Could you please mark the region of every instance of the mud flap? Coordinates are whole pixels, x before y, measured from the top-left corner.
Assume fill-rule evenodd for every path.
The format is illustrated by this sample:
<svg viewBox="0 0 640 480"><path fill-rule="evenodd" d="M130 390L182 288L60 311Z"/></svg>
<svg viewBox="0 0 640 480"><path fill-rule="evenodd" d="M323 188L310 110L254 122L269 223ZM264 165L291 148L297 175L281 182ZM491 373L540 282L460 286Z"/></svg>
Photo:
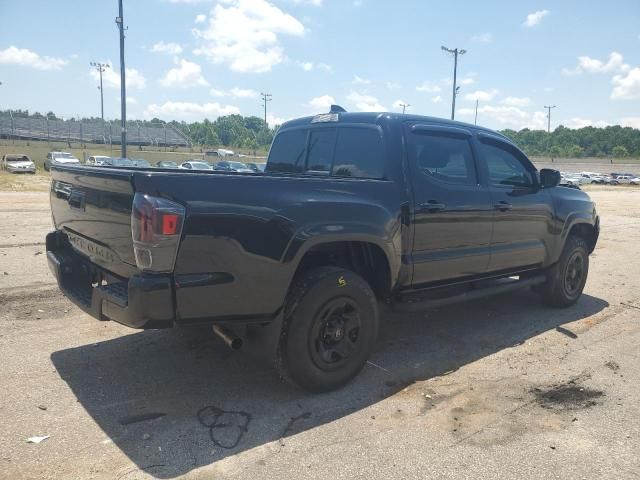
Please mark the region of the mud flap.
<svg viewBox="0 0 640 480"><path fill-rule="evenodd" d="M261 325L247 325L244 337L244 344L242 350L252 358L262 364L267 364L279 371L279 349L281 338L283 333L284 313L284 309L281 310L272 321L267 324Z"/></svg>

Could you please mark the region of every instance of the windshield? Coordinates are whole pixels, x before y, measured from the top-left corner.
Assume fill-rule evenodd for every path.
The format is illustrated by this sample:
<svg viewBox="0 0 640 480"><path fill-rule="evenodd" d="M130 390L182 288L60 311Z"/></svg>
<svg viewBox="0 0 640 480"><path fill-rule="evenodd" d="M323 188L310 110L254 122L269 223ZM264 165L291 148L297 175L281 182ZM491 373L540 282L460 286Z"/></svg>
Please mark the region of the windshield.
<svg viewBox="0 0 640 480"><path fill-rule="evenodd" d="M239 169L248 169L247 165L243 164L245 163L237 162L229 162L229 163L232 168Z"/></svg>
<svg viewBox="0 0 640 480"><path fill-rule="evenodd" d="M69 153L55 153L57 154L53 154L54 159L55 158L70 159L77 159L75 156Z"/></svg>
<svg viewBox="0 0 640 480"><path fill-rule="evenodd" d="M28 162L30 161L29 157L25 156L9 156L5 158L7 163L19 162L23 162L27 161Z"/></svg>
<svg viewBox="0 0 640 480"><path fill-rule="evenodd" d="M208 163L202 162L190 162L191 164L194 168L205 169L210 169L211 167Z"/></svg>

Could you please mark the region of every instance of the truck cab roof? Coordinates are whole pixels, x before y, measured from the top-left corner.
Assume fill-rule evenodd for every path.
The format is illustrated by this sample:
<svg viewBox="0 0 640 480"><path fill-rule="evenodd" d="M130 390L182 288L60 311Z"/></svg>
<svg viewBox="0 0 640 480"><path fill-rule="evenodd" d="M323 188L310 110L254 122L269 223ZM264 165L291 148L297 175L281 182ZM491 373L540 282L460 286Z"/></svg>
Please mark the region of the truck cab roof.
<svg viewBox="0 0 640 480"><path fill-rule="evenodd" d="M286 122L281 126L281 130L314 124L345 123L374 124L378 125L409 122L413 123L422 122L432 125L453 127L465 129L474 132L481 132L495 136L512 143L510 139L502 134L490 129L463 122L435 117L411 114L404 114L388 112L339 112L335 113L322 114L294 119Z"/></svg>

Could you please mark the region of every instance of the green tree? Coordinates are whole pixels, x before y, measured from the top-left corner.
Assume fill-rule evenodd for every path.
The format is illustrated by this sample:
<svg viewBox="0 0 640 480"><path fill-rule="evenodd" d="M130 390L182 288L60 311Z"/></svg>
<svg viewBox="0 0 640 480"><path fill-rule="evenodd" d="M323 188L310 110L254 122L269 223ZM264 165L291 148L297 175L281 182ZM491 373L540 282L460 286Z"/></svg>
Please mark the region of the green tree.
<svg viewBox="0 0 640 480"><path fill-rule="evenodd" d="M621 145L617 145L612 149L612 153L615 158L623 158L628 156L629 154L628 149Z"/></svg>

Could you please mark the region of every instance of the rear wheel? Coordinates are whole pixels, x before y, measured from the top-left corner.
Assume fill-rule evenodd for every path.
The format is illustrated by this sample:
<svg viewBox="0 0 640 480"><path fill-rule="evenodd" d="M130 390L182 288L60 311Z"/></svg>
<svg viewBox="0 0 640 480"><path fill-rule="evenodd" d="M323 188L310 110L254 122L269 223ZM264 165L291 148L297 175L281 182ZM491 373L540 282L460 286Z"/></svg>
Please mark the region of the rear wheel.
<svg viewBox="0 0 640 480"><path fill-rule="evenodd" d="M541 286L540 292L545 303L557 307L567 307L573 305L580 297L584 288L587 278L589 265L588 246L583 238L572 235L568 237L564 249L558 262L549 270L548 275L547 282Z"/></svg>
<svg viewBox="0 0 640 480"><path fill-rule="evenodd" d="M352 271L334 267L321 267L302 274L295 282L288 299L285 312L285 323L280 345L280 365L282 376L309 391L320 392L335 390L346 384L360 372L374 347L378 328L378 317L377 304L373 291L366 281Z"/></svg>

